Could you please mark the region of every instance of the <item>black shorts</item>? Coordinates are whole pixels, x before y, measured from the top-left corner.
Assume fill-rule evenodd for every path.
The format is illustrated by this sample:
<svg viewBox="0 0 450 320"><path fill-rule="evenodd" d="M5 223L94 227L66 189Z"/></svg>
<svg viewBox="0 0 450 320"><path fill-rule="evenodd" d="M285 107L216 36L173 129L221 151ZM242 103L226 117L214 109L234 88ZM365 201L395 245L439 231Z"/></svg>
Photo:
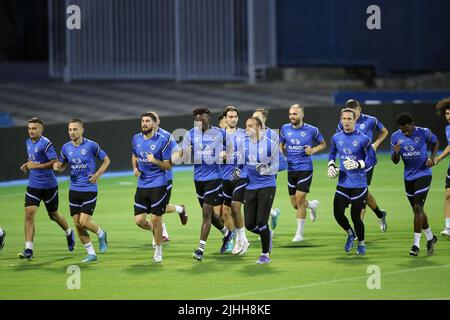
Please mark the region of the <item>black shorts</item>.
<svg viewBox="0 0 450 320"><path fill-rule="evenodd" d="M448 168L447 173L446 179L445 186L446 189L450 188L450 168Z"/></svg>
<svg viewBox="0 0 450 320"><path fill-rule="evenodd" d="M424 176L417 179L409 181L404 180L406 194L409 201L412 207L415 205L419 205L423 207L425 203L432 179L432 176Z"/></svg>
<svg viewBox="0 0 450 320"><path fill-rule="evenodd" d="M96 204L97 198L97 192L82 192L71 190L69 190L69 202L70 212L71 216L82 213L87 214L91 216L93 215Z"/></svg>
<svg viewBox="0 0 450 320"><path fill-rule="evenodd" d="M335 194L335 200L342 204L344 207L348 207L350 205L360 205L363 209L367 202L368 192L368 188L348 188L340 186L337 186Z"/></svg>
<svg viewBox="0 0 450 320"><path fill-rule="evenodd" d="M167 200L167 186L160 186L162 187L146 188L137 188L135 195L134 210L134 216L139 215L144 213L149 214L153 214L158 216L162 216L166 210Z"/></svg>
<svg viewBox="0 0 450 320"><path fill-rule="evenodd" d="M267 225L269 219L270 213L276 193L276 187L266 187L259 189L246 190L245 194L244 207L244 219L246 227L249 231L253 231L257 227L262 227Z"/></svg>
<svg viewBox="0 0 450 320"><path fill-rule="evenodd" d="M290 196L291 196L295 195L296 191L305 192L305 193L309 193L311 182L312 184L313 172L314 171L288 171L288 191Z"/></svg>
<svg viewBox="0 0 450 320"><path fill-rule="evenodd" d="M197 195L201 208L204 203L214 206L222 205L223 199L221 189L221 179L212 179L214 180L202 181L194 181Z"/></svg>
<svg viewBox="0 0 450 320"><path fill-rule="evenodd" d="M232 201L240 202L243 203L245 194L245 187L247 186L248 182L248 181L245 177L234 182L232 182L229 180L222 180L222 186L223 204L229 207L231 206Z"/></svg>
<svg viewBox="0 0 450 320"><path fill-rule="evenodd" d="M166 204L169 204L171 196L171 193L173 185L173 181L171 180L167 180L167 197Z"/></svg>
<svg viewBox="0 0 450 320"><path fill-rule="evenodd" d="M370 186L372 180L374 169L375 166L372 166L371 168L367 170L366 168L367 185Z"/></svg>
<svg viewBox="0 0 450 320"><path fill-rule="evenodd" d="M25 198L25 207L31 206L35 206L39 207L41 200L44 201L46 208L47 212L50 213L56 212L58 209L59 200L58 193L58 187L47 189L39 189L27 187Z"/></svg>

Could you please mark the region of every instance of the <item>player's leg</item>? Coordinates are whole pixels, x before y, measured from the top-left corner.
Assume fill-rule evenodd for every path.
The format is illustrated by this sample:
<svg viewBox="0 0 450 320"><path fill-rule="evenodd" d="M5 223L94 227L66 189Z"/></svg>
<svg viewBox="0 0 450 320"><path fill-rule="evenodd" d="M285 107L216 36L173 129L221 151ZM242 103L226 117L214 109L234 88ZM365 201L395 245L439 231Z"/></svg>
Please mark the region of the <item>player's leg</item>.
<svg viewBox="0 0 450 320"><path fill-rule="evenodd" d="M148 188L137 188L135 193L134 200L134 221L138 227L145 230L152 231L153 229L151 221L147 220L147 213L150 213L151 205L151 200Z"/></svg>
<svg viewBox="0 0 450 320"><path fill-rule="evenodd" d="M447 171L446 179L444 204L445 229L441 232L441 236L445 237L450 240L450 167Z"/></svg>
<svg viewBox="0 0 450 320"><path fill-rule="evenodd" d="M5 244L6 232L7 231L4 231L0 226L0 251L2 250Z"/></svg>
<svg viewBox="0 0 450 320"><path fill-rule="evenodd" d="M292 238L292 242L298 242L303 241L304 225L305 225L306 217L306 205L305 207L306 194L305 192L299 191L297 189L295 196L296 205L297 209L296 215L297 227L295 235L293 239Z"/></svg>
<svg viewBox="0 0 450 320"><path fill-rule="evenodd" d="M416 190L414 194L414 202L415 200L414 208L414 212L419 212L422 217L422 224L421 228L426 237L427 243L427 254L429 255L433 254L434 250L435 243L437 242L437 237L433 235L433 234L429 225L427 214L425 213L424 208L429 188L430 188L432 177L427 175L426 177L422 177L416 180Z"/></svg>
<svg viewBox="0 0 450 320"><path fill-rule="evenodd" d="M94 212L96 204L97 196L97 192L80 192L80 196L83 201L82 203L80 217L80 223L82 227L92 232L97 234L99 242L99 247L100 253L104 253L108 249L107 232L101 229L98 224L97 224L92 220L92 216Z"/></svg>
<svg viewBox="0 0 450 320"><path fill-rule="evenodd" d="M333 206L333 211L335 219L341 227L347 234L347 240L344 249L346 252L350 252L353 247L353 243L356 237L355 231L351 228L349 221L345 215L345 211L350 203L350 196L348 193L348 188L338 186L334 197Z"/></svg>
<svg viewBox="0 0 450 320"><path fill-rule="evenodd" d="M42 196L42 190L28 187L27 188L25 196L24 221L24 226L25 248L23 251L18 253L19 258L26 259L30 260L34 258L33 253L33 244L35 232L35 224L34 219L37 211L39 207Z"/></svg>
<svg viewBox="0 0 450 320"><path fill-rule="evenodd" d="M366 251L365 240L365 229L363 221L361 218L361 211L366 205L368 189L366 188L357 188L351 190L351 216L355 231L358 239L358 243L357 254L361 255L365 255Z"/></svg>
<svg viewBox="0 0 450 320"><path fill-rule="evenodd" d="M55 188L46 190L43 195L43 198L49 218L57 223L60 228L64 231L69 251L73 251L75 247L75 234L68 224L64 216L63 216L58 212L59 200L58 189L56 186Z"/></svg>
<svg viewBox="0 0 450 320"><path fill-rule="evenodd" d="M73 218L75 227L77 231L78 236L86 251L87 251L87 256L81 261L84 262L92 262L97 260L97 257L88 232L81 224L80 221L80 216L81 214L80 209L81 207L73 211L71 206L71 214Z"/></svg>
<svg viewBox="0 0 450 320"><path fill-rule="evenodd" d="M162 262L162 247L163 237L162 216L166 210L167 196L167 189L165 185L161 187L157 187L151 188L149 190L151 202L150 209L151 216L151 220L153 227L153 232L155 243L155 249L153 262L157 263Z"/></svg>
<svg viewBox="0 0 450 320"><path fill-rule="evenodd" d="M270 263L270 254L272 250L272 236L268 224L269 217L271 208L275 197L276 189L275 187L268 187L260 190L257 194L257 206L256 227L258 230L261 239L262 251L262 255L258 258L257 263L259 264Z"/></svg>

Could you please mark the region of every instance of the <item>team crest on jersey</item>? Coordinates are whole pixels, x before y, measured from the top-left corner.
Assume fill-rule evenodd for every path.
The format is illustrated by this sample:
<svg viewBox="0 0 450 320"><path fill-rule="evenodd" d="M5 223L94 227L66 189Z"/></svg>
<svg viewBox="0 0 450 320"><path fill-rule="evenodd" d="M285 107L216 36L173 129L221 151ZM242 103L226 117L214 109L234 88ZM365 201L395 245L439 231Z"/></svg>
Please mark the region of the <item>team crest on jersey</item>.
<svg viewBox="0 0 450 320"><path fill-rule="evenodd" d="M152 144L150 147L150 148L152 151L156 149L156 146Z"/></svg>
<svg viewBox="0 0 450 320"><path fill-rule="evenodd" d="M86 149L82 149L81 152L82 155L85 155L87 153Z"/></svg>
<svg viewBox="0 0 450 320"><path fill-rule="evenodd" d="M419 143L420 142L420 138L419 137L415 137L414 139L415 143Z"/></svg>
<svg viewBox="0 0 450 320"><path fill-rule="evenodd" d="M37 153L38 153L39 149L38 147L35 147L34 152Z"/></svg>
<svg viewBox="0 0 450 320"><path fill-rule="evenodd" d="M365 127L365 124L360 124L360 128L362 131Z"/></svg>
<svg viewBox="0 0 450 320"><path fill-rule="evenodd" d="M415 150L414 146L408 145L407 144L404 148L406 151L411 152Z"/></svg>
<svg viewBox="0 0 450 320"><path fill-rule="evenodd" d="M306 135L306 133L304 132L302 132L300 133L301 137L305 137Z"/></svg>
<svg viewBox="0 0 450 320"><path fill-rule="evenodd" d="M352 153L352 151L348 148L344 148L343 151L345 154L351 155Z"/></svg>
<svg viewBox="0 0 450 320"><path fill-rule="evenodd" d="M356 147L358 146L358 143L355 139L352 143L353 146Z"/></svg>

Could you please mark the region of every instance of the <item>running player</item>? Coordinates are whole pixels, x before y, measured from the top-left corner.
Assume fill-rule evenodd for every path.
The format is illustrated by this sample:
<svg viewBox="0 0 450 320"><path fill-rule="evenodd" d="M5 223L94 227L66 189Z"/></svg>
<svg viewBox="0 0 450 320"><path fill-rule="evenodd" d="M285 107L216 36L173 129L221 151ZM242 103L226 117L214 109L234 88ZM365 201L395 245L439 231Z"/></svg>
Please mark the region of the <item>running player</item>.
<svg viewBox="0 0 450 320"><path fill-rule="evenodd" d="M53 169L58 172L63 172L69 163L71 170L70 176L71 180L69 194L69 203L71 215L74 220L78 235L88 254L81 262L92 262L97 260L97 256L93 247L88 231L95 233L98 237L99 243L99 249L101 253L105 253L108 247L106 230L105 232L95 223L91 219L96 205L98 188L97 183L100 177L107 169L110 163L110 159L97 143L83 137L84 127L82 120L78 119L71 119L68 124L68 131L71 141L64 144L61 150L60 161L53 164ZM96 158L102 161L101 166L96 171Z"/></svg>
<svg viewBox="0 0 450 320"><path fill-rule="evenodd" d="M425 201L429 190L432 178L432 172L431 168L434 164L434 160L439 147L439 143L436 137L429 129L415 126L413 117L408 113L402 113L397 116L397 123L400 129L391 135L391 159L396 165L402 158L404 165L404 181L406 194L414 213L414 242L409 253L412 256L419 256L421 232L423 230L427 240L427 255L433 254L435 245L437 238L433 234L429 225L427 216L424 210ZM431 156L428 158L428 144L432 149Z"/></svg>
<svg viewBox="0 0 450 320"><path fill-rule="evenodd" d="M304 108L298 104L293 104L289 110L289 117L290 123L283 125L280 131L280 149L287 156L288 170L288 188L291 204L297 211L297 229L294 237L291 241L296 242L303 241L304 230L304 226L306 219L306 209L307 203L306 196L309 191L313 177L313 165L311 157L312 155L326 148L326 143L318 128L303 122L304 114ZM310 220L315 222L316 216L316 211L311 209L310 216ZM313 204L310 206L317 208L318 200L312 200ZM313 146L315 142L316 146Z"/></svg>
<svg viewBox="0 0 450 320"><path fill-rule="evenodd" d="M27 126L29 137L26 142L28 161L19 168L25 173L29 173L29 180L25 197L25 249L17 255L22 259L33 260L33 244L35 232L35 224L34 219L41 201L43 201L50 219L56 222L65 233L66 238L69 251L73 251L75 246L75 236L64 217L58 211L59 198L58 195L58 187L56 177L52 170L53 164L57 162L58 157L53 145L49 139L42 135L44 130L44 122L40 119L35 117L29 120Z"/></svg>

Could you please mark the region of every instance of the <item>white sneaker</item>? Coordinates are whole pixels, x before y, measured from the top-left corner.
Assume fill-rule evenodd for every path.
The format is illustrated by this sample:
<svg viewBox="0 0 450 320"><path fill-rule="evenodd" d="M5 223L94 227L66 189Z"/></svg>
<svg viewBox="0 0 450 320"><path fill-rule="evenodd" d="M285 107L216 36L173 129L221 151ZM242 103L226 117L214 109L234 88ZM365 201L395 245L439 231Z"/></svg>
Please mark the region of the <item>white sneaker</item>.
<svg viewBox="0 0 450 320"><path fill-rule="evenodd" d="M304 240L303 238L304 237L299 234L297 232L292 240L292 242L300 242Z"/></svg>
<svg viewBox="0 0 450 320"><path fill-rule="evenodd" d="M153 260L154 263L161 263L162 261L162 255L157 255L155 252Z"/></svg>
<svg viewBox="0 0 450 320"><path fill-rule="evenodd" d="M236 241L236 243L233 249L232 253L235 255L242 255L248 252L248 248L250 245L250 244L247 240L245 241Z"/></svg>
<svg viewBox="0 0 450 320"><path fill-rule="evenodd" d="M448 239L449 241L450 239L450 230L446 228L447 229L445 229L440 233L441 235L442 236Z"/></svg>
<svg viewBox="0 0 450 320"><path fill-rule="evenodd" d="M317 200L314 200L310 201L310 221L314 222L316 220L317 216L317 211L320 204L321 203Z"/></svg>

